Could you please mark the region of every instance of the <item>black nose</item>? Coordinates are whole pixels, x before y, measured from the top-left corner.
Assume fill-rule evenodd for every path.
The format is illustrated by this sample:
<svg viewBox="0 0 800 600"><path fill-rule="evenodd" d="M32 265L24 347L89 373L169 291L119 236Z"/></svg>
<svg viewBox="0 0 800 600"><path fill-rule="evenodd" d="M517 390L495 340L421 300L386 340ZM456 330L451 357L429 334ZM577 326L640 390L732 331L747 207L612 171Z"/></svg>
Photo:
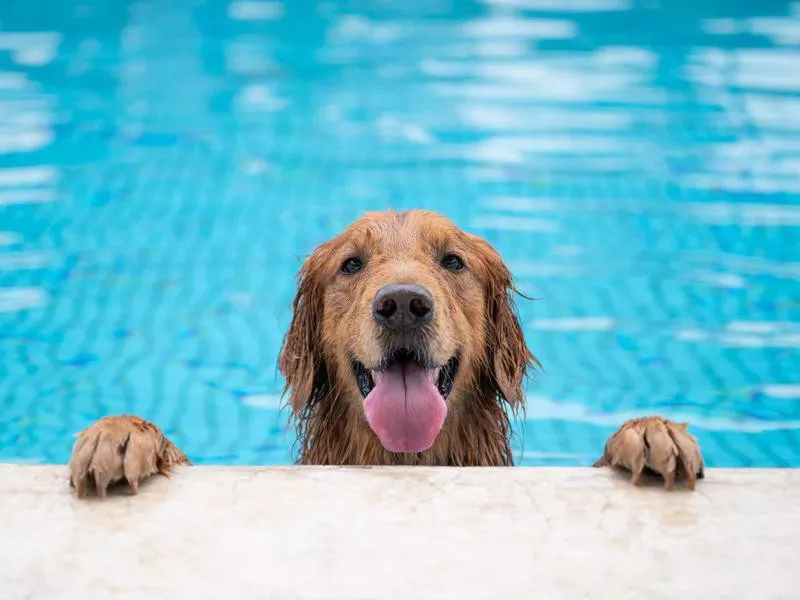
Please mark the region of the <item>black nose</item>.
<svg viewBox="0 0 800 600"><path fill-rule="evenodd" d="M378 324L391 330L413 329L428 323L432 320L434 304L433 298L424 287L414 284L389 284L380 289L376 294L372 303L373 317Z"/></svg>

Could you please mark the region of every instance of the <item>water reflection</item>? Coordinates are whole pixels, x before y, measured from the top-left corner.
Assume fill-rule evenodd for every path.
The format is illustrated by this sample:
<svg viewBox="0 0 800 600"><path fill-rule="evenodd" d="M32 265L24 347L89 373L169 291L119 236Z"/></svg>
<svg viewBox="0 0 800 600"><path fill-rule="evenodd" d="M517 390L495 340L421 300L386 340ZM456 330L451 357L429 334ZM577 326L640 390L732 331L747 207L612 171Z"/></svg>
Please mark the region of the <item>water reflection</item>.
<svg viewBox="0 0 800 600"><path fill-rule="evenodd" d="M421 207L438 209L491 240L509 261L523 291L539 299L519 305L529 339L547 371L531 388L532 404L516 450L527 463L578 464L591 460L611 428L624 415L656 411L695 421L711 465L800 465L797 329L800 322L800 205L800 90L794 67L800 57L800 3L692 3L622 0L491 0L483 2L289 2L237 0L31 1L0 6L0 460L66 460L73 432L103 413L131 411L156 420L199 461L289 463L292 440L277 409L276 354L288 319L298 258L367 209Z"/></svg>

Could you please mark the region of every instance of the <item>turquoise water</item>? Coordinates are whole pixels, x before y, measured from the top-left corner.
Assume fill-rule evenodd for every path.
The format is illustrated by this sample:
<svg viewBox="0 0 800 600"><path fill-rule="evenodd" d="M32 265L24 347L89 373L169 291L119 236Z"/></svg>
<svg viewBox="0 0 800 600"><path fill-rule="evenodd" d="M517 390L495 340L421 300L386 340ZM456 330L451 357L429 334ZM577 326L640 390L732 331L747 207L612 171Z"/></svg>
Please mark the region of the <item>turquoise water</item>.
<svg viewBox="0 0 800 600"><path fill-rule="evenodd" d="M561 0L270 2L206 0L4 0L0 5L0 461L66 462L75 432L106 413L131 412L158 422L198 463L290 464L294 440L279 409L280 380L275 365L301 258L367 209L420 207L438 210L497 245L532 302L520 301L527 340L546 368L529 386L529 409L514 444L521 465L586 465L598 456L607 435L627 417L654 412L691 420L711 466L800 466L800 77L800 2Z"/></svg>

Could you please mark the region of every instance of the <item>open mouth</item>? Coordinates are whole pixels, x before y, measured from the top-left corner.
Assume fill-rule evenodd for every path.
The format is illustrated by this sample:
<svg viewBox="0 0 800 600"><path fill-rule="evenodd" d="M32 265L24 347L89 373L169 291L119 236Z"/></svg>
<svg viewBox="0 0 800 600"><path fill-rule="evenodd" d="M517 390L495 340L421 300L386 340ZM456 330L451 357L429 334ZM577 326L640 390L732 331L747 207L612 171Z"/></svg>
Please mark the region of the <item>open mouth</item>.
<svg viewBox="0 0 800 600"><path fill-rule="evenodd" d="M399 366L416 365L425 369L426 375L435 385L442 398L446 399L452 391L459 364L457 356L452 357L448 362L441 366L433 367L419 360L415 353L406 349L399 349L388 356L378 368L369 369L357 361L353 361L353 367L359 390L365 399L376 386L376 381L381 381L385 372Z"/></svg>
<svg viewBox="0 0 800 600"><path fill-rule="evenodd" d="M398 350L389 355L378 368L368 368L355 360L353 367L359 389L364 399L364 412L369 425L385 449L391 452L418 453L430 449L443 425L447 412L446 398L452 390L458 367L458 360L454 356L444 365L432 366L420 360L418 355L408 350Z"/></svg>

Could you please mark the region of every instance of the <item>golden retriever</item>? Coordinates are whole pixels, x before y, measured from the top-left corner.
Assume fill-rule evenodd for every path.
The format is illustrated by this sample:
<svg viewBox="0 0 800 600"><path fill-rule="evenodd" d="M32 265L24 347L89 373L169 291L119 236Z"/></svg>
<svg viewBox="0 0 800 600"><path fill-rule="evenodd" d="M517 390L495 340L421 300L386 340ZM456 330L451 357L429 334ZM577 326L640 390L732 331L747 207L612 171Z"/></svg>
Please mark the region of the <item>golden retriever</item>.
<svg viewBox="0 0 800 600"><path fill-rule="evenodd" d="M283 342L279 362L300 448L299 463L321 465L389 465L506 466L514 464L510 445L511 417L523 408L525 375L538 363L527 346L515 309L512 276L500 256L486 240L460 230L451 221L431 211L369 212L337 236L318 247L301 268L290 327ZM103 418L78 435L70 463L70 482L81 498L91 486L102 497L111 483L125 480L135 494L141 479L190 461L156 426L132 415ZM692 490L704 471L698 443L685 426L656 416L628 421L608 440L602 458L594 464L629 470L634 485L645 470L661 474L668 489L681 476Z"/></svg>

